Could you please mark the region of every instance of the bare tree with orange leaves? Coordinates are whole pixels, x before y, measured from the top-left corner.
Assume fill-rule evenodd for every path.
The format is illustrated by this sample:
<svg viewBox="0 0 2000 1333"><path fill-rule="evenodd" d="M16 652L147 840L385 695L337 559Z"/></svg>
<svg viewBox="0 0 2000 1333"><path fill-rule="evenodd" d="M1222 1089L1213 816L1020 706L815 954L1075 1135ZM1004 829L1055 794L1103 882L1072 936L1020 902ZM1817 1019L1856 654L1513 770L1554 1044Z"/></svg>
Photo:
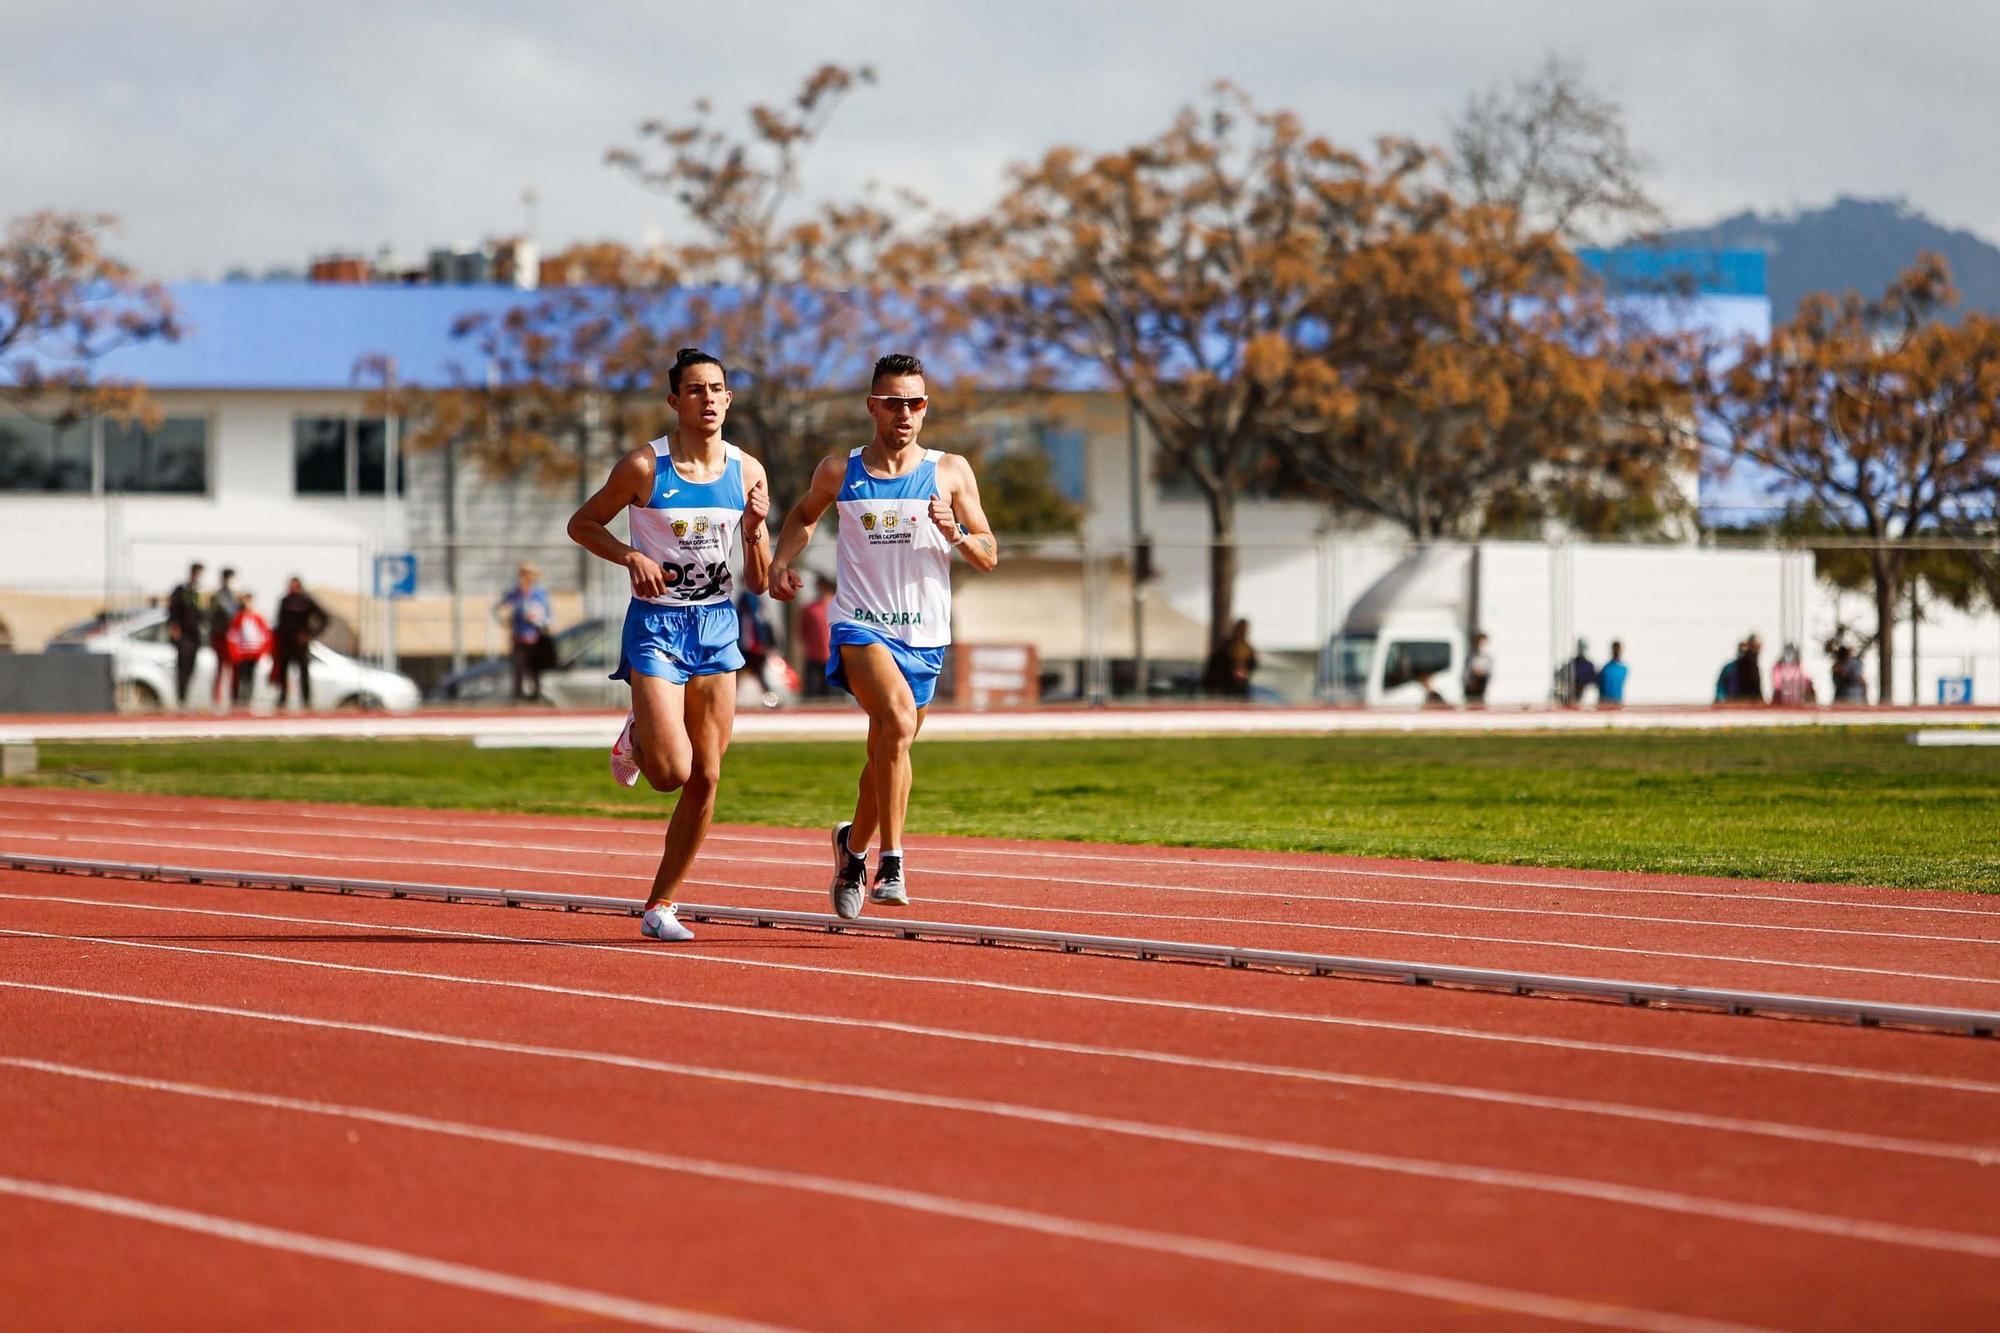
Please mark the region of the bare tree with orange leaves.
<svg viewBox="0 0 2000 1333"><path fill-rule="evenodd" d="M872 69L828 64L810 74L787 106L753 105L746 133L722 128L709 102L696 101L691 119L643 123L640 147L613 149L607 161L678 203L689 226L684 238L661 256L682 291L682 320L698 343L727 362L735 392L730 423L732 437L755 452L768 468L775 512L782 512L805 484L837 421L866 429L852 394L828 396L828 386L862 385L875 358L914 330L911 321L890 297L907 271L899 262L899 227L916 201L809 197L805 162L845 97L875 79Z"/></svg>
<svg viewBox="0 0 2000 1333"><path fill-rule="evenodd" d="M1954 323L1945 318L1959 300L1944 260L1925 254L1879 297L1813 295L1765 342L1751 342L1710 384L1706 404L1719 437L1736 459L1748 460L1775 476L1774 489L1812 502L1819 511L1871 540L1869 556L1878 621L1878 677L1885 702L1892 674L1896 609L1911 558L1904 542L1930 532L1990 531L2000 507L2000 319L1970 312Z"/></svg>
<svg viewBox="0 0 2000 1333"><path fill-rule="evenodd" d="M153 339L175 339L178 335L172 303L159 285L142 280L130 266L104 252L100 237L116 224L109 216L40 212L10 221L0 245L0 404L66 424L95 413L142 415L145 409L142 385L96 376L94 363L121 346Z"/></svg>
<svg viewBox="0 0 2000 1333"><path fill-rule="evenodd" d="M1324 372L1298 349L1312 338L1328 275L1428 160L1415 146L1390 141L1371 162L1308 133L1292 113L1260 110L1240 90L1221 84L1206 107L1185 109L1167 131L1152 140L1094 158L1065 147L1017 169L1010 189L989 215L945 227L933 261L959 284L946 293L964 336L1007 377L1053 382L1087 366L1110 381L1151 429L1164 465L1195 484L1207 505L1211 538L1209 634L1212 648L1227 636L1234 619L1237 502L1245 482L1269 466L1267 439L1304 380Z"/></svg>
<svg viewBox="0 0 2000 1333"><path fill-rule="evenodd" d="M1551 231L1525 231L1510 205L1471 205L1437 192L1394 212L1385 226L1332 270L1320 298L1321 332L1314 345L1323 373L1302 383L1275 443L1297 471L1341 508L1391 521L1419 541L1537 528L1546 523L1595 534L1658 529L1674 518L1691 521L1678 484L1699 474L1698 442L1693 430L1693 345L1620 317L1595 279Z"/></svg>

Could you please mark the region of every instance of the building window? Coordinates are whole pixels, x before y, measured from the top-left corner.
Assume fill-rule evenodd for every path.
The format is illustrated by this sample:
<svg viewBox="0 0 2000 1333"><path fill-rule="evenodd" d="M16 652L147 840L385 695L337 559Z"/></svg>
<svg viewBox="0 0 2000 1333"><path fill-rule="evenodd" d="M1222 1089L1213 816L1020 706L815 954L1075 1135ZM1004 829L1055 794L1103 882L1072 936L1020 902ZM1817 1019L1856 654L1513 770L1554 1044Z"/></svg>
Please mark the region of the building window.
<svg viewBox="0 0 2000 1333"><path fill-rule="evenodd" d="M88 421L61 428L30 417L11 415L0 416L0 490L88 493L93 489L90 425Z"/></svg>
<svg viewBox="0 0 2000 1333"><path fill-rule="evenodd" d="M208 488L208 419L200 417L167 417L151 428L135 420L94 418L59 428L31 417L0 414L0 491L35 491L80 494L205 494Z"/></svg>
<svg viewBox="0 0 2000 1333"><path fill-rule="evenodd" d="M1036 432L1039 445L1047 456L1051 480L1061 495L1072 503L1083 504L1087 501L1085 467L1086 440L1083 431L1054 429L1043 423L1038 423Z"/></svg>
<svg viewBox="0 0 2000 1333"><path fill-rule="evenodd" d="M295 493L302 495L325 495L344 496L348 493L346 459L346 422L344 418L297 418L294 427Z"/></svg>
<svg viewBox="0 0 2000 1333"><path fill-rule="evenodd" d="M103 491L127 493L200 494L207 490L207 422L198 418L167 418L152 430L136 422L107 421L103 423Z"/></svg>
<svg viewBox="0 0 2000 1333"><path fill-rule="evenodd" d="M1062 428L1054 421L1042 419L1024 421L1002 417L984 422L981 428L985 443L993 458L998 459L1026 450L1037 450L1045 459L1049 485L1068 502L1081 505L1087 502L1086 457L1086 437L1083 431Z"/></svg>
<svg viewBox="0 0 2000 1333"><path fill-rule="evenodd" d="M302 496L356 497L384 494L388 449L387 424L384 418L300 417L294 421L294 459L295 493ZM405 461L399 449L396 461L396 494L406 493Z"/></svg>

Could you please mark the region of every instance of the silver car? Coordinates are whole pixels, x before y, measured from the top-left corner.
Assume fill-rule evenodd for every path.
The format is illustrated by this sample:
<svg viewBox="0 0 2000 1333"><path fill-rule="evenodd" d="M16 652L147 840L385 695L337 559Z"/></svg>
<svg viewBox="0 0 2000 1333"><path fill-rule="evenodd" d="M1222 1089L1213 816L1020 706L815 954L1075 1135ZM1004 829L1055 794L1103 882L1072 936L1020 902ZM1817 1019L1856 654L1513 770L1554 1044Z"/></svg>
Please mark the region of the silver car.
<svg viewBox="0 0 2000 1333"><path fill-rule="evenodd" d="M554 665L540 673L541 703L561 708L605 708L626 706L629 696L625 683L609 680L609 673L618 665L620 623L592 618L567 627L553 635ZM511 662L504 657L475 664L440 681L432 694L436 701L489 707L514 703Z"/></svg>
<svg viewBox="0 0 2000 1333"><path fill-rule="evenodd" d="M46 644L45 652L98 652L112 656L117 705L121 712L155 711L174 707L176 648L168 634L166 610L157 607L69 628ZM315 642L310 649L314 709L361 708L407 711L418 707L422 691L409 677L362 663ZM210 709L216 666L215 654L205 643L198 652L188 690L188 707L201 710ZM277 708L277 690L271 679L270 660L266 658L255 673L250 708L264 711Z"/></svg>

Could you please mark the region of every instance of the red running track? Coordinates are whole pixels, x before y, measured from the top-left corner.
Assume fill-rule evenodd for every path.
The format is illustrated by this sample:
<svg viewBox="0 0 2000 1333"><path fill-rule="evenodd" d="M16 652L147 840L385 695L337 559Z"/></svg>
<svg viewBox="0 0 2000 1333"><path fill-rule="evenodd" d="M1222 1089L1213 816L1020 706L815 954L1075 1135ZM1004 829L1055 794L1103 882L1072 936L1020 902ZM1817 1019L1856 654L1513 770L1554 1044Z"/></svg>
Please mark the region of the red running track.
<svg viewBox="0 0 2000 1333"><path fill-rule="evenodd" d="M630 919L14 873L0 887L0 1279L36 1327L159 1326L163 1312L200 1311L204 1326L532 1327L587 1318L674 1327L1325 1326L1366 1318L1409 1327L1986 1327L2000 1308L2000 1043L1035 952L711 926L681 949L642 944ZM2000 916L1976 899L1832 889L1160 850L1032 847L925 838L910 848L924 916L1256 943L1589 973L1995 1007ZM36 854L625 893L644 881L659 832L643 825L10 793L0 796L0 847ZM820 908L819 834L722 829L703 857L690 898Z"/></svg>

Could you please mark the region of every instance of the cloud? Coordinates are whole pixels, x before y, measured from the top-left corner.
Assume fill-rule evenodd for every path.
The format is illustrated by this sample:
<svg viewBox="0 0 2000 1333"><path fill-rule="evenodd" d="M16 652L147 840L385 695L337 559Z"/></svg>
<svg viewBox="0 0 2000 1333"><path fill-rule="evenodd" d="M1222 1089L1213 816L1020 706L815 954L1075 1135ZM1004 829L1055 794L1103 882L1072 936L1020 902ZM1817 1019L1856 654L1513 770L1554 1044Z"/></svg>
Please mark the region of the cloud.
<svg viewBox="0 0 2000 1333"><path fill-rule="evenodd" d="M673 221L672 204L601 165L604 152L648 116L682 116L697 96L728 109L786 97L822 61L873 64L881 82L853 96L808 168L817 189L842 192L870 179L911 187L953 210L976 209L1000 190L1005 167L1064 142L1104 150L1151 135L1217 78L1231 78L1265 105L1295 108L1316 129L1356 144L1388 131L1435 139L1470 91L1524 73L1551 50L1574 56L1626 106L1635 140L1654 157L1659 191L1682 221L1857 193L1896 193L1956 224L2000 232L2000 179L1986 167L2000 93L1981 65L2000 38L2000 6L1945 0L1891 21L1860 0L1583 7L1563 0L1171 3L962 3L889 11L856 1L708 6L617 0L561 8L520 0L444 6L357 0L340 7L280 7L235 0L15 2L0 107L0 216L42 207L114 211L126 220L122 252L161 277L215 275L234 264L300 266L315 251L391 244L409 258L431 246L519 229L523 187L538 190L543 244L597 236L634 240Z"/></svg>

